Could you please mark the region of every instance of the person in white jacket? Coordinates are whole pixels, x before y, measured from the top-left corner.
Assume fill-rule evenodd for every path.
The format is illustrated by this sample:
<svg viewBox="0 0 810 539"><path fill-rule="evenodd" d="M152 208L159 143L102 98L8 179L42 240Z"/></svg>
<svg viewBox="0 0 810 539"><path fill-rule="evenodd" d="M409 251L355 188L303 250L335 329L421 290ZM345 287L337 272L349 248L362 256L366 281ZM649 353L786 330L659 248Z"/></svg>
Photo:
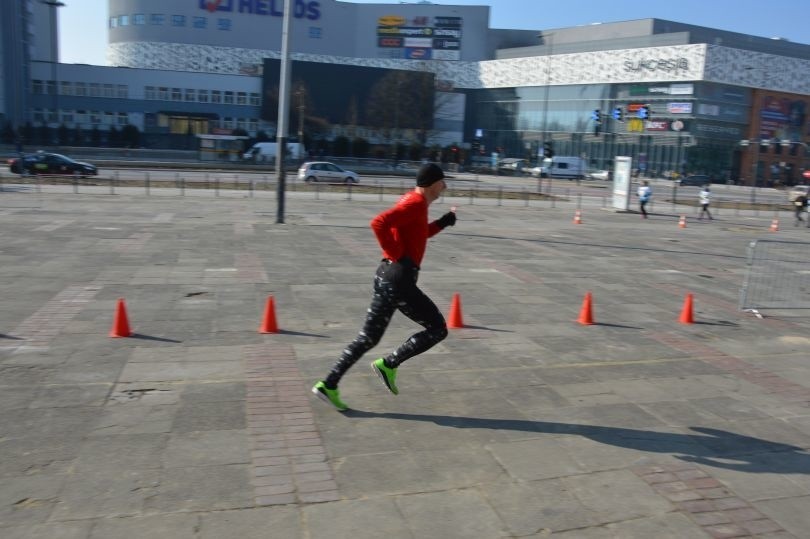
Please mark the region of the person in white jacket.
<svg viewBox="0 0 810 539"><path fill-rule="evenodd" d="M652 189L649 185L649 181L644 180L639 188L637 193L639 198L640 210L644 219L646 219L648 215L646 209L646 204L650 201L652 194Z"/></svg>
<svg viewBox="0 0 810 539"><path fill-rule="evenodd" d="M707 215L709 220L714 220L709 210L709 206L711 201L712 194L708 184L703 187L699 194L699 197L701 206L701 210L699 216L699 220L703 219L704 214Z"/></svg>

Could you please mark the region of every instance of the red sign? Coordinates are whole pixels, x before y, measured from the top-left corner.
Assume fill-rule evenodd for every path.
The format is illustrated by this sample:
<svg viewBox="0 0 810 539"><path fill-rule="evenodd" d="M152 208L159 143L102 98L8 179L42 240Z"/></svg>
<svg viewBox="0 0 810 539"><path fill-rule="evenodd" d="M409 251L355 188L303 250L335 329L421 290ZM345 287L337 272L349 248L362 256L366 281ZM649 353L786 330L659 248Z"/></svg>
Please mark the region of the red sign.
<svg viewBox="0 0 810 539"><path fill-rule="evenodd" d="M810 170L807 170L802 173L802 176L807 179L810 179Z"/></svg>
<svg viewBox="0 0 810 539"><path fill-rule="evenodd" d="M378 40L378 46L380 47L397 48L401 48L403 45L403 38L395 37L379 37Z"/></svg>

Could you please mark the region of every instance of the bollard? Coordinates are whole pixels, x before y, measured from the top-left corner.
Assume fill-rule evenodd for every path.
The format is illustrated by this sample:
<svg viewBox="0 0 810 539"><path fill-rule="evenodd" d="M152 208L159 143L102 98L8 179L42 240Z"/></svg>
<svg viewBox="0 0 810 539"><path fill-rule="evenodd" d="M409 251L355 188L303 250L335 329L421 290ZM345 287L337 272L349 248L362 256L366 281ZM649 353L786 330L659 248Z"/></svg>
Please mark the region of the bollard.
<svg viewBox="0 0 810 539"><path fill-rule="evenodd" d="M74 172L73 177L73 190L74 194L78 194L79 191L78 186L78 174Z"/></svg>
<svg viewBox="0 0 810 539"><path fill-rule="evenodd" d="M249 180L248 186L249 192L249 198L253 198L254 196L254 181L252 177Z"/></svg>
<svg viewBox="0 0 810 539"><path fill-rule="evenodd" d="M219 176L216 176L214 181L215 195L217 198L219 195L219 182L220 184Z"/></svg>
<svg viewBox="0 0 810 539"><path fill-rule="evenodd" d="M347 185L347 199L345 200L352 200L352 187L353 183L351 182L350 181Z"/></svg>
<svg viewBox="0 0 810 539"><path fill-rule="evenodd" d="M529 206L529 195L528 191L524 188L522 188L522 191L524 199L524 206L527 207Z"/></svg>
<svg viewBox="0 0 810 539"><path fill-rule="evenodd" d="M110 178L110 185L109 192L110 196L115 194L115 189L114 187L117 180L118 182L119 175L119 171L116 170L115 174L114 176Z"/></svg>
<svg viewBox="0 0 810 539"><path fill-rule="evenodd" d="M320 192L320 188L319 184L316 183L315 186L315 199L318 200L321 198L319 196Z"/></svg>
<svg viewBox="0 0 810 539"><path fill-rule="evenodd" d="M384 192L381 182L377 181L378 186L379 190L379 201L382 202L383 200L383 190Z"/></svg>
<svg viewBox="0 0 810 539"><path fill-rule="evenodd" d="M471 189L470 194L470 205L474 205L475 191L475 187L474 185Z"/></svg>
<svg viewBox="0 0 810 539"><path fill-rule="evenodd" d="M145 188L146 196L150 196L150 177L149 173L146 173L145 186Z"/></svg>
<svg viewBox="0 0 810 539"><path fill-rule="evenodd" d="M498 193L497 206L501 206L502 204L502 196L503 190L502 186L499 186L498 189Z"/></svg>

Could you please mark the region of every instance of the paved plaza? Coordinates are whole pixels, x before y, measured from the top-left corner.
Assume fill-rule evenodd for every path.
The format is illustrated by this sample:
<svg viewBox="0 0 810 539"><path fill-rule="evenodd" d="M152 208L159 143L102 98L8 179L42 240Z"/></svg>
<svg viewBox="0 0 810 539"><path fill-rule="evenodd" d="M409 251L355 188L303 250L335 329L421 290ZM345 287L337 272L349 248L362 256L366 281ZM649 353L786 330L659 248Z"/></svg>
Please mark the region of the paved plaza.
<svg viewBox="0 0 810 539"><path fill-rule="evenodd" d="M381 255L367 222L396 198L289 195L284 224L277 224L274 193L170 193L102 189L73 193L69 186L5 186L0 197L0 537L6 539L98 539L156 537L179 539L495 538L518 537L586 539L810 538L810 311L781 311L758 318L737 308L750 240L765 238L810 242L810 229L794 226L785 212L779 232L770 232L771 213L723 210L715 221L678 226L678 214L662 203L646 221L635 213L615 213L595 203L583 207L582 224L574 224L572 203L528 204L445 199L430 207L433 218L458 205L458 224L430 240L419 283L447 315L453 293L460 293L465 329L453 329L445 341L399 368L399 396L389 394L368 366L419 327L397 313L381 343L345 376L340 391L352 410L341 415L308 392L357 333L370 299L373 273ZM132 338L108 337L117 299L125 298ZM265 303L272 294L280 333L259 334ZM592 293L594 326L576 323L586 291ZM677 322L687 293L694 296L694 325Z"/></svg>

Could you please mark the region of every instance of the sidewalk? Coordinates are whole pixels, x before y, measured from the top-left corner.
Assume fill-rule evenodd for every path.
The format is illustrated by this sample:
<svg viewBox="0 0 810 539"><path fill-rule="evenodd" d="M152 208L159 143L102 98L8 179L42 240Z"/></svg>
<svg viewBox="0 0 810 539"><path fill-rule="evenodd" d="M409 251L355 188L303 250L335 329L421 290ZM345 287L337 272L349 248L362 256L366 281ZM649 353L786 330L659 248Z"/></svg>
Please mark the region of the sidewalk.
<svg viewBox="0 0 810 539"><path fill-rule="evenodd" d="M458 225L431 239L419 283L446 315L453 292L461 293L465 328L399 370L399 396L389 395L367 364L415 332L416 325L397 314L382 341L344 379L340 392L353 411L339 415L308 393L358 331L367 307L379 252L367 223L390 200L288 197L284 225L275 224L275 201L267 198L53 192L0 192L0 537L101 539L155 536L177 538L459 538L548 537L571 539L810 538L810 319L807 310L755 318L736 309L749 241L762 237L810 243L810 230L783 225L777 234L768 232L771 216L744 212L679 228L674 215L617 214L594 205L583 208L583 225L574 225L572 206L471 205L449 199L431 209L435 217L458 204ZM117 298L125 298L134 337L108 338ZM273 294L280 334L257 333L265 301ZM584 295L593 292L595 326L575 323ZM686 292L694 295L696 325L677 323Z"/></svg>

